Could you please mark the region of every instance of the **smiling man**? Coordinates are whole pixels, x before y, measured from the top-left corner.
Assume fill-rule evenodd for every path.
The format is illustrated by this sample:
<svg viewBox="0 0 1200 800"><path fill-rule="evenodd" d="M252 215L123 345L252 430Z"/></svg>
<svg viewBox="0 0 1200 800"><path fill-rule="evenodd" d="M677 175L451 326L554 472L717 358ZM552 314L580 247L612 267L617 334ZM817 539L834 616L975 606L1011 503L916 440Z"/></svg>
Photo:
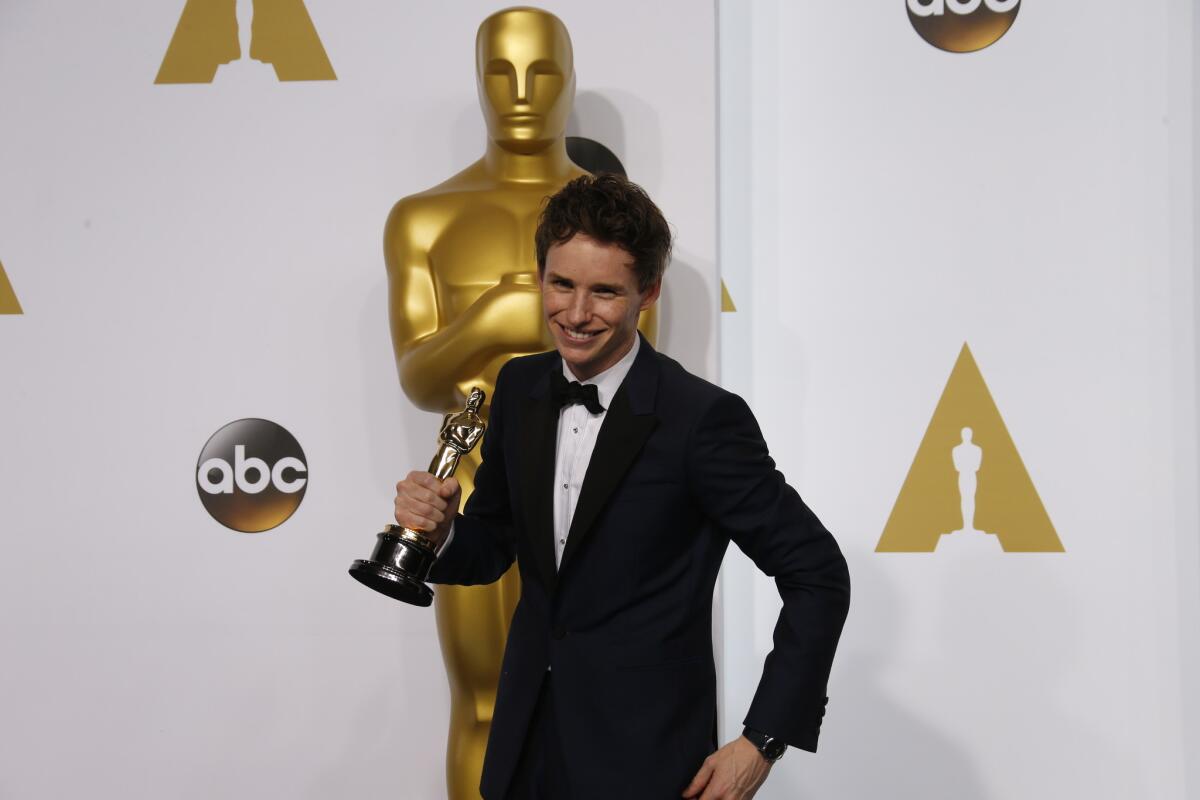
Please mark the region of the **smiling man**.
<svg viewBox="0 0 1200 800"><path fill-rule="evenodd" d="M686 372L678 363L654 351L637 332L638 315L657 301L670 251L671 233L660 211L640 188L614 175L578 177L548 200L535 239L544 314L556 351L511 359L499 373L474 491L460 515L458 483L415 471L397 485L395 518L400 525L429 531L444 546L429 579L438 583L481 584L497 580L516 559L523 589L510 627L480 790L486 800L690 797L706 800L751 798L788 745L815 751L831 664L850 600L847 568L836 542L775 468L754 417L741 398ZM777 583L784 604L743 735L718 749L711 613L716 574L731 540Z"/></svg>
<svg viewBox="0 0 1200 800"><path fill-rule="evenodd" d="M659 218L644 231L627 230L629 240L623 245L611 240L614 233L592 219L591 204L604 202L615 187L639 194L641 190L614 176L577 179L552 200L538 226L536 241L544 314L558 351L573 380L588 381L617 364L624 356L632 359L638 347L637 326L640 313L653 305L659 296L663 270L669 257L671 240L665 220L645 195L644 200ZM613 219L604 221L611 227L632 227L629 220Z"/></svg>

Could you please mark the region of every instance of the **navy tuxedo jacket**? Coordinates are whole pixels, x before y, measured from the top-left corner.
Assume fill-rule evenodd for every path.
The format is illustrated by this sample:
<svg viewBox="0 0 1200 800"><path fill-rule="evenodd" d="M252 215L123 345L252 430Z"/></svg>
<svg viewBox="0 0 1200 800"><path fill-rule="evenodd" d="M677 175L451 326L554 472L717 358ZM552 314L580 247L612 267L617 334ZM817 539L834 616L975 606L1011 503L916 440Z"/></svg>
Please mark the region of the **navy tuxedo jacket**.
<svg viewBox="0 0 1200 800"><path fill-rule="evenodd" d="M804 749L815 750L826 699L826 684L849 602L848 568L834 539L775 468L755 419L743 399L686 372L678 363L654 351L643 338L636 360L608 407L585 477L559 570L555 569L552 520L554 467L558 414L549 390L549 375L562 367L556 352L511 359L498 376L474 491L455 523L455 535L429 576L435 583L484 584L497 580L516 558L523 586L507 641L481 784L484 798L501 800L514 773L542 681L549 666L562 748L575 798L677 798L716 744L716 684L711 635L712 596L721 561L731 538L765 573L774 577L784 602L763 674L744 724Z"/></svg>

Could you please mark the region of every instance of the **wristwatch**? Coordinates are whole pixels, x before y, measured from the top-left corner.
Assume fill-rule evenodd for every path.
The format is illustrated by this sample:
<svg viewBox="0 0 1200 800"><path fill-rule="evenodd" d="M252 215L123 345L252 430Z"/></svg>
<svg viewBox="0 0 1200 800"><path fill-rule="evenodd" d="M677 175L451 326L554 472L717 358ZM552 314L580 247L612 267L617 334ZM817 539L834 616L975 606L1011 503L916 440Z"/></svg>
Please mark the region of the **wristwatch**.
<svg viewBox="0 0 1200 800"><path fill-rule="evenodd" d="M744 727L743 736L756 746L758 750L769 764L779 760L784 754L788 745L783 741L748 727Z"/></svg>

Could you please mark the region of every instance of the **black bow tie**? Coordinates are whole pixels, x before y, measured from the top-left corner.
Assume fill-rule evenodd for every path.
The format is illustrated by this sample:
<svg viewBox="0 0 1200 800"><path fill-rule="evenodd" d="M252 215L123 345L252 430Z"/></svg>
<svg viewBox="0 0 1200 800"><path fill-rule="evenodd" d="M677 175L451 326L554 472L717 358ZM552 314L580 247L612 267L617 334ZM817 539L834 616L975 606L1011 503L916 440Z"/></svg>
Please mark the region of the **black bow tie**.
<svg viewBox="0 0 1200 800"><path fill-rule="evenodd" d="M561 372L555 371L551 376L551 388L552 396L559 409L576 403L584 405L590 413L597 414L604 412L605 408L600 404L596 384L582 384L576 381L569 382Z"/></svg>

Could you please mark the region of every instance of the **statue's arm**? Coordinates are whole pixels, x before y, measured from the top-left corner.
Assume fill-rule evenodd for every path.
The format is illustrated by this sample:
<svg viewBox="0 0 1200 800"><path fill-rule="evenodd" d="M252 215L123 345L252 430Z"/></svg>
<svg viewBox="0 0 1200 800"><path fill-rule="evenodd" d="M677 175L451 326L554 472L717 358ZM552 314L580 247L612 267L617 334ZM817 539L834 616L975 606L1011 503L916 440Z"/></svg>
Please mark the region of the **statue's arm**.
<svg viewBox="0 0 1200 800"><path fill-rule="evenodd" d="M478 376L491 361L502 354L537 351L540 328L540 294L535 286L497 285L482 294L473 304L449 321L440 317L436 282L429 254L433 224L416 213L410 199L400 201L391 212L385 231L385 257L389 279L389 304L391 332L400 380L405 393L417 406L434 412L461 405L463 399L455 394L455 386Z"/></svg>
<svg viewBox="0 0 1200 800"><path fill-rule="evenodd" d="M454 396L454 388L461 378L470 375L472 367L478 362L478 344L466 329L470 323L465 315L444 324L440 318L436 284L429 258L429 248L434 232L428 228L433 222L423 218L410 199L405 199L396 204L389 217L385 230L385 258L388 274L390 327L397 366L402 387L409 398L420 408L431 411L443 411L460 403L460 399Z"/></svg>

